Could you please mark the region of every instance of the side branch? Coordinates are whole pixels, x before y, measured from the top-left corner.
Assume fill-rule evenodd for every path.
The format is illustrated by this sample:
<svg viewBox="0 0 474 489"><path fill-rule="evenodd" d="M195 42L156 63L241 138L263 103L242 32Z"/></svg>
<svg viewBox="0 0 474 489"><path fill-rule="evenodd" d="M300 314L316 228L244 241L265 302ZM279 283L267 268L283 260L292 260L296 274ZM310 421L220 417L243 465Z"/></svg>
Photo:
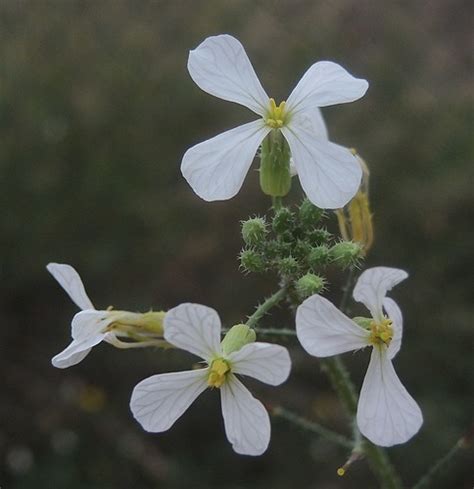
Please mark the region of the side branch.
<svg viewBox="0 0 474 489"><path fill-rule="evenodd" d="M268 311L279 303L286 295L286 289L282 288L267 299L260 305L257 308L253 314L247 319L246 325L250 328L254 328L262 318Z"/></svg>
<svg viewBox="0 0 474 489"><path fill-rule="evenodd" d="M303 429L310 432L315 433L336 444L344 448L351 449L353 448L353 444L351 440L346 437L326 428L315 422L311 421L296 414L282 407L276 407L270 410L275 417L279 417L286 420Z"/></svg>

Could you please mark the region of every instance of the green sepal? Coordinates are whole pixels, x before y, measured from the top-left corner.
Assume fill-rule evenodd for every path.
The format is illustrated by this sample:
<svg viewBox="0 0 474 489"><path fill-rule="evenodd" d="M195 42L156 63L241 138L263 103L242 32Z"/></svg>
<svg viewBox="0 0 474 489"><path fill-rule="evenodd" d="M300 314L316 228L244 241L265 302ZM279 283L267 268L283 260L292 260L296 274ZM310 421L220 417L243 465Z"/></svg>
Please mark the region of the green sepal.
<svg viewBox="0 0 474 489"><path fill-rule="evenodd" d="M227 355L235 351L237 351L247 344L256 341L256 335L255 331L244 324L237 324L232 327L227 333L223 339L221 343L222 349L224 354Z"/></svg>

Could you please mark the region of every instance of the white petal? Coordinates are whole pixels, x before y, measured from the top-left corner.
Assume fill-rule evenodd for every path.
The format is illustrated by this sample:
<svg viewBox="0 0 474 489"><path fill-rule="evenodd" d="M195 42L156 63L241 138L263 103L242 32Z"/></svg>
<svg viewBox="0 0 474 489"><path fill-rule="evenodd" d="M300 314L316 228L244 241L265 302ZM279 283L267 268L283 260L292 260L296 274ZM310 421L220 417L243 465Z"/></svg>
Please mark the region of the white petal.
<svg viewBox="0 0 474 489"><path fill-rule="evenodd" d="M287 380L291 369L291 360L287 349L279 345L259 342L255 342L246 345L239 350L230 354L227 358L231 363L233 373L251 376L261 381L271 385L278 385Z"/></svg>
<svg viewBox="0 0 474 489"><path fill-rule="evenodd" d="M355 78L339 65L333 62L326 61L322 61L314 64L308 69L292 92L287 100L287 109L290 113L295 114L303 110L309 110L317 107L321 107L350 102L357 100L365 94L368 88L368 81Z"/></svg>
<svg viewBox="0 0 474 489"><path fill-rule="evenodd" d="M264 115L269 104L269 98L259 81L248 57L241 43L231 35L220 35L207 38L194 50L190 52L188 63L188 70L195 83L204 91L219 98L243 105L260 115Z"/></svg>
<svg viewBox="0 0 474 489"><path fill-rule="evenodd" d="M369 332L360 327L340 311L328 300L318 295L313 295L305 300L297 309L296 318L296 330L298 339L303 347L309 354L319 357L326 357L366 347L368 343Z"/></svg>
<svg viewBox="0 0 474 489"><path fill-rule="evenodd" d="M102 337L97 337L93 338L89 338L88 341L84 340L79 341L74 339L67 348L52 358L51 362L54 367L63 369L80 363L88 354L91 350L91 348L102 341Z"/></svg>
<svg viewBox="0 0 474 489"><path fill-rule="evenodd" d="M263 120L257 120L225 132L213 138L198 144L188 149L183 157L181 168L182 174L197 195L207 201L225 200L233 197L240 189L261 142L271 129L265 126Z"/></svg>
<svg viewBox="0 0 474 489"><path fill-rule="evenodd" d="M383 313L382 306L386 293L392 289L396 285L408 277L407 272L396 268L380 267L375 267L365 270L359 277L353 291L353 296L356 301L361 302L369 309L374 319L378 321L383 320Z"/></svg>
<svg viewBox="0 0 474 489"><path fill-rule="evenodd" d="M89 309L95 309L85 291L83 283L78 273L72 266L65 264L49 263L46 268L49 271L79 308L84 310Z"/></svg>
<svg viewBox="0 0 474 489"><path fill-rule="evenodd" d="M357 413L357 422L361 433L374 443L381 446L390 446L406 442L417 433L421 426L423 421L422 413L418 405L410 395L400 381L386 352L374 347L360 394Z"/></svg>
<svg viewBox="0 0 474 489"><path fill-rule="evenodd" d="M134 417L147 432L162 432L168 430L174 423L187 409L192 403L207 387L206 378L208 373L208 369L197 370L155 375L144 380L136 385L131 396L130 407Z"/></svg>
<svg viewBox="0 0 474 489"><path fill-rule="evenodd" d="M190 352L206 360L212 359L212 357L220 355L221 351L220 341L221 323L220 319L216 311L209 307L203 305L188 303L184 303L168 311L164 320L164 336L165 340L177 347Z"/></svg>
<svg viewBox="0 0 474 489"><path fill-rule="evenodd" d="M387 352L389 359L393 359L400 349L402 340L403 330L403 318L402 313L398 305L393 299L386 297L383 301L383 306L389 317L392 321L393 333L393 337L388 347Z"/></svg>
<svg viewBox="0 0 474 489"><path fill-rule="evenodd" d="M317 138L295 119L290 125L281 129L288 142L301 185L311 202L320 208L331 209L341 208L353 198L359 188L362 172L360 165L354 156L348 149L330 142Z"/></svg>
<svg viewBox="0 0 474 489"><path fill-rule="evenodd" d="M73 318L71 326L71 335L73 339L82 341L95 336L101 335L102 339L106 334L105 329L113 322L114 318L113 311L108 311L86 310L87 311L82 311L76 314Z"/></svg>
<svg viewBox="0 0 474 489"><path fill-rule="evenodd" d="M270 440L271 430L269 416L265 408L261 402L254 398L248 390L235 376L231 374L221 388L221 396L222 410L227 438L230 441L235 452L246 455L260 455L266 451Z"/></svg>

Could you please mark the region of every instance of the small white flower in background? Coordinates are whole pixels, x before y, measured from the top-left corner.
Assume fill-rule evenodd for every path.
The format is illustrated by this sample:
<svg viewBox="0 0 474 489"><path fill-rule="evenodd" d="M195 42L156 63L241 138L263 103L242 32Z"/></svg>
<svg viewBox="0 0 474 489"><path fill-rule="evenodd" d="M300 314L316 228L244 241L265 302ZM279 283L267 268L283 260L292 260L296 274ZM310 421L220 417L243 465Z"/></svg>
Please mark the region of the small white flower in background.
<svg viewBox="0 0 474 489"><path fill-rule="evenodd" d="M330 302L325 298L315 295L305 300L298 308L296 318L296 329L298 338L304 349L313 356L326 357L360 349L369 346L373 347L369 364L360 394L357 411L357 422L361 433L374 443L381 446L390 446L406 442L417 433L423 422L421 410L402 384L395 372L392 360L399 350L401 345L403 323L401 311L395 301L385 296L390 289L408 277L408 273L398 269L382 267L376 267L364 271L359 278L353 292L353 298L367 307L372 315L371 319L355 318L359 324L342 313Z"/></svg>
<svg viewBox="0 0 474 489"><path fill-rule="evenodd" d="M248 455L260 455L268 448L271 432L269 416L263 404L252 396L245 386L241 383L236 374L247 375L271 385L279 385L287 379L292 364L287 350L281 346L267 343L255 342L255 332L244 325L233 326L221 343L221 320L214 309L202 305L186 303L169 310L164 321L165 339L173 345L196 355L203 359L207 365L202 369L154 375L137 384L131 398L130 406L135 418L147 432L162 432L168 430L200 394L209 387L219 388L221 392L221 403L226 435L236 453Z"/></svg>
<svg viewBox="0 0 474 489"><path fill-rule="evenodd" d="M101 342L105 341L119 348L127 348L140 343L130 344L121 341L117 336L128 337L127 328L140 327L139 332L148 333L152 331L162 335L163 312L151 312L143 314L124 311L106 310L96 310L86 292L82 281L76 270L72 266L65 264L51 263L47 265L47 269L58 282L81 311L74 316L71 326L72 342L61 352L51 359L54 367L61 368L66 368L77 364L85 358L92 348ZM160 340L154 340L153 344L160 345ZM118 326L113 328L112 325Z"/></svg>
<svg viewBox="0 0 474 489"><path fill-rule="evenodd" d="M318 207L331 209L343 207L356 193L361 179L361 168L348 149L329 142L319 108L332 105L355 101L364 95L368 87L367 81L355 78L335 62L323 61L313 64L303 76L286 101L277 106L273 98L269 98L259 81L241 43L231 35L220 35L208 38L189 54L188 70L195 83L204 91L219 98L244 105L262 118L228 131L189 149L184 155L181 167L183 175L196 193L205 200L209 201L230 199L239 191L257 150L263 139L273 130L281 131L288 144L303 188L309 199Z"/></svg>

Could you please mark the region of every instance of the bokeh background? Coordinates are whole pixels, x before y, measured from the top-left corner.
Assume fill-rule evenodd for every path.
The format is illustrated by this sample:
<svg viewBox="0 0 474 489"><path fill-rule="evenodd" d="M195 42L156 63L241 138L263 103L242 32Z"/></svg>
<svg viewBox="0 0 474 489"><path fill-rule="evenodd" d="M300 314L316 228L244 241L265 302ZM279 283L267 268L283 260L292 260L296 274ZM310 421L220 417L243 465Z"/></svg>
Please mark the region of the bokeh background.
<svg viewBox="0 0 474 489"><path fill-rule="evenodd" d="M472 2L459 0L390 1L318 0L267 1L3 0L0 4L0 389L0 486L10 489L51 488L91 489L216 488L377 488L365 462L356 463L342 480L334 475L347 453L278 419L274 421L271 448L257 459L235 455L224 437L217 392L204 394L167 434L148 435L133 421L127 404L136 382L154 373L189 368L192 357L176 351L118 351L107 345L97 346L82 364L61 372L50 365L50 358L69 343L69 325L76 308L44 269L49 260L73 264L80 272L95 306L139 310L169 308L187 300L216 307L227 325L237 322L252 312L256 303L275 288L275 277L243 276L238 270L239 220L268 210L269 202L259 191L257 173L252 170L237 198L222 203L205 203L195 196L179 173L180 158L189 146L253 118L248 110L201 93L186 73L187 52L211 34L231 33L242 41L269 95L284 100L306 69L318 59L336 60L355 75L370 80L370 90L360 102L324 109L332 141L358 149L370 166L376 242L366 264L404 267L411 278L393 292L406 314L405 342L396 362L396 370L422 408L426 420L420 433L407 444L389 450L408 487L470 427L473 402L473 211ZM280 403L341 432L348 432L345 415L314 359L308 358L294 342L289 343L295 367L288 384L278 389L252 383L255 394L266 402ZM436 488L472 488L472 448L459 456ZM359 386L367 364L367 353L347 357L355 381ZM268 325L291 326L289 316L279 310L266 319ZM329 298L338 299L342 277L330 271ZM295 184L290 199L299 200L299 188Z"/></svg>

